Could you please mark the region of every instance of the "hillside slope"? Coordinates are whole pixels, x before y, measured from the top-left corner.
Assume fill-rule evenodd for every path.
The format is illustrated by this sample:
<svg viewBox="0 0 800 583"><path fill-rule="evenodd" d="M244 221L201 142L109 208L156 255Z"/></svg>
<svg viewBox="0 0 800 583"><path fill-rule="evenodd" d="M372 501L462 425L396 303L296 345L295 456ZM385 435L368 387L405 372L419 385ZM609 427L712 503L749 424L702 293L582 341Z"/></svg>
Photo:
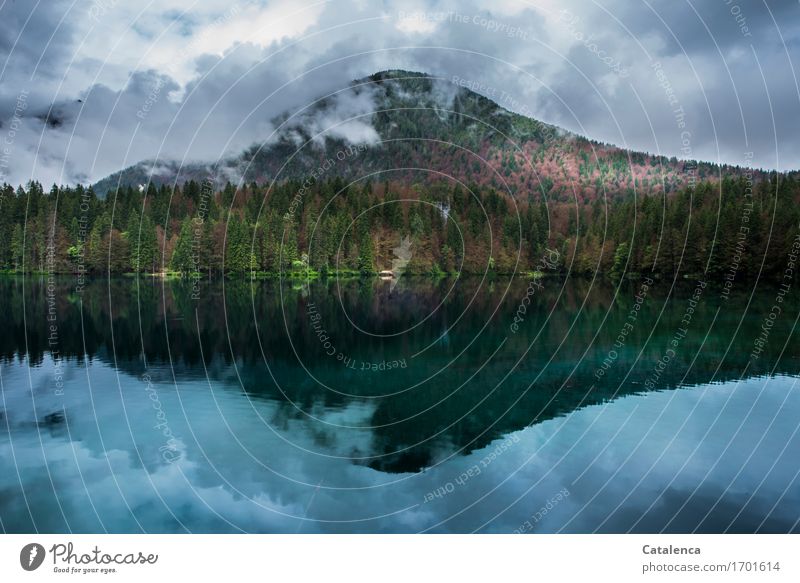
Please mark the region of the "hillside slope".
<svg viewBox="0 0 800 583"><path fill-rule="evenodd" d="M323 98L290 115L272 121L277 129L268 143L254 145L241 154L213 163L192 163L182 167L174 161L144 161L105 178L94 186L100 196L122 185L168 184L212 180L220 188L228 181L265 184L274 180L305 179L321 167L326 178L340 177L353 180L370 174L374 180L412 183L437 182L447 175L462 183L493 187L520 199L539 194L554 202L590 202L598 198L619 198L632 193L647 194L669 193L700 180L716 180L722 175L742 174L742 168L679 160L630 151L595 142L500 107L497 103L449 80L403 71L386 71L354 82L342 90ZM764 177L766 173L755 172L756 181Z"/></svg>

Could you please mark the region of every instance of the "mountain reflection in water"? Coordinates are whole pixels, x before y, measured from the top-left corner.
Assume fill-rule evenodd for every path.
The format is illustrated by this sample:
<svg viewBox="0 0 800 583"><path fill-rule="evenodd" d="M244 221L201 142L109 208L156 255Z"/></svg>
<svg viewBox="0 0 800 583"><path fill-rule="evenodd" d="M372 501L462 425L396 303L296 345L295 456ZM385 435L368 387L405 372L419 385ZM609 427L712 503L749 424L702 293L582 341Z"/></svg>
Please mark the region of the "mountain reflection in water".
<svg viewBox="0 0 800 583"><path fill-rule="evenodd" d="M123 279L95 280L78 295L70 278L58 281L54 321L49 319L44 279L1 278L0 295L5 301L0 344L2 394L0 450L0 517L4 531L221 532L454 532L797 531L800 511L797 373L800 359L790 340L799 305L789 298L758 359L750 356L776 294L769 288L724 300L709 286L694 309L688 332L673 344L694 288L656 281L635 311L640 282L611 283L549 279L533 295L515 332L511 327L529 282L401 278L394 287L380 279L295 283L229 281L204 284L196 301L186 282Z"/></svg>

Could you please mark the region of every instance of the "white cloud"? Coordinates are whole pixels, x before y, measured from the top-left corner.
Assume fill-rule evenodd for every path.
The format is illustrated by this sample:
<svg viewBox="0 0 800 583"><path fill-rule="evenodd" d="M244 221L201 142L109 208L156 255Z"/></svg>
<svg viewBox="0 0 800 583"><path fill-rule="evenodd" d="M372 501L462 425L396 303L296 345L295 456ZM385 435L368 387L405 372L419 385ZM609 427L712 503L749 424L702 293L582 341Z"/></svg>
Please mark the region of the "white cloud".
<svg viewBox="0 0 800 583"><path fill-rule="evenodd" d="M747 17L753 38L743 39L726 6L697 6L704 21L689 17L666 1L653 4L653 10L618 0L600 8L576 2L466 2L422 0L388 1L379 5L362 1L237 3L221 0L135 3L98 0L93 4L74 5L66 0L54 0L45 7L6 2L0 9L0 58L6 57L0 76L0 119L7 123L19 90L27 89L30 116L16 136L9 180L21 183L32 176L43 181L97 180L125 165L152 157L214 160L269 137L273 116L297 110L320 96L343 88L352 80L387 68L403 68L474 81L508 97L500 104L597 139L637 149L659 150L667 155L680 154L680 134L650 65L650 58L661 60L693 124L693 154L700 159L741 162L742 152L752 149L756 165L800 167L800 117L792 70L768 12L749 9ZM793 58L800 27L786 14L790 5L781 2L772 8ZM375 140L367 123L351 122L337 129L356 140ZM145 119L136 117L157 78L168 80ZM53 104L65 113L60 128L46 127L37 118ZM767 87L761 86L750 42L767 72ZM607 61L617 62L631 72L625 79L614 72ZM576 26L565 26L561 9L580 17ZM779 122L774 136L770 99ZM745 116L746 139L738 102Z"/></svg>

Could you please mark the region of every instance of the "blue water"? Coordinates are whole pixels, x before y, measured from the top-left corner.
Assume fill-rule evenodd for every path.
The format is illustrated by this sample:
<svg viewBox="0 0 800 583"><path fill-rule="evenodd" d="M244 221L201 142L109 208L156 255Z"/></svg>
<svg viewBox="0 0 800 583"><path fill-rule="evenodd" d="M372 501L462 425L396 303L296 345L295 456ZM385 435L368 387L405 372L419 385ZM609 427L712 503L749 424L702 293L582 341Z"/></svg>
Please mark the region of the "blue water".
<svg viewBox="0 0 800 583"><path fill-rule="evenodd" d="M75 298L59 307L57 361L47 347L47 336L33 334L35 314L24 322L20 314L36 308L34 296L9 317L0 374L0 519L5 532L780 532L797 531L800 518L800 400L789 318L776 328L762 360L748 361L748 350L771 299L769 292L747 309L722 314L711 300L693 323L700 332L688 335L653 390L643 390L684 309L683 296L656 297L601 384L594 374L628 314L631 303L615 303L608 289L581 311L557 296L559 283L541 301L552 309L550 320L514 334L498 323L487 336L478 331L486 318L464 318L442 339L447 306L464 307L473 293L457 294L417 332L353 342L329 310L325 319L332 338L359 362L392 362L406 357L406 368L356 371L325 355L307 320L308 291L287 289L282 304L273 283L258 283L258 293L235 299L210 286L206 297L227 307L223 311L179 299L180 290L153 285L153 308L125 281L108 302L107 283L99 282L96 297ZM417 314L403 310L379 322L370 319L376 296L360 294L354 284L348 310L376 327L400 329ZM406 289L434 306L445 289ZM515 297L500 303L496 323L517 310ZM592 325L595 311L610 315L602 326ZM744 314L747 336L733 326ZM676 313L655 320L664 306ZM320 288L310 292L318 298L333 291ZM573 288L579 298L596 293ZM152 308L155 318L139 318Z"/></svg>

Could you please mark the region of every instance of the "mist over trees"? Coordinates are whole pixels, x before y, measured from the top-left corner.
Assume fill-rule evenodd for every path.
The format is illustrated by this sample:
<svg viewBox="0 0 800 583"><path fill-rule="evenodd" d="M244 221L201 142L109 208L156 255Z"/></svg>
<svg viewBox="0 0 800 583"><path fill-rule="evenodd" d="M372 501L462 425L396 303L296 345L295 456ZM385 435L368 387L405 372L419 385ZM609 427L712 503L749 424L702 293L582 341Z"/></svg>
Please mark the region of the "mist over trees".
<svg viewBox="0 0 800 583"><path fill-rule="evenodd" d="M325 273L369 274L392 267L393 250L405 236L412 238L407 274L484 273L506 274L534 271L544 253L557 251L561 261L554 271L586 275L597 273L618 277L628 274L676 275L743 278L781 274L800 224L800 186L794 178L777 175L754 183L742 176L697 184L671 194L573 202L547 200L537 191L515 199L488 186L358 182L349 185L339 176L307 187L296 179L270 185L251 183L237 190L230 184L214 190L209 182L190 181L180 187L122 187L100 199L91 188L54 186L47 192L36 181L17 188L5 184L0 192L0 271L108 274L136 273L221 276Z"/></svg>

